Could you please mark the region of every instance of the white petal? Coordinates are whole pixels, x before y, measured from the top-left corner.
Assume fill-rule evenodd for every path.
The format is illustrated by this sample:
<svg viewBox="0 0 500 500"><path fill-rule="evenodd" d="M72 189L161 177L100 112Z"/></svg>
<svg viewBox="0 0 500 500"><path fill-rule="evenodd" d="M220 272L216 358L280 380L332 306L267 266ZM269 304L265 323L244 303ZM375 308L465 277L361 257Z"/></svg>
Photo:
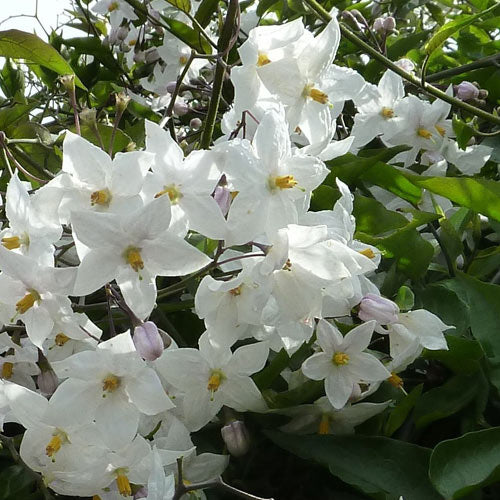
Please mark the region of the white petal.
<svg viewBox="0 0 500 500"><path fill-rule="evenodd" d="M131 402L143 413L147 415L153 415L174 407L175 406L170 400L166 394L156 373L151 368L146 368L132 378L127 378L125 390Z"/></svg>
<svg viewBox="0 0 500 500"><path fill-rule="evenodd" d="M258 343L243 346L237 349L227 367L229 371L243 375L251 375L263 369L267 359L269 348L266 342L256 342Z"/></svg>
<svg viewBox="0 0 500 500"><path fill-rule="evenodd" d="M331 356L325 353L316 353L304 361L302 365L302 371L305 376L313 380L322 380L328 377L332 370L332 365Z"/></svg>

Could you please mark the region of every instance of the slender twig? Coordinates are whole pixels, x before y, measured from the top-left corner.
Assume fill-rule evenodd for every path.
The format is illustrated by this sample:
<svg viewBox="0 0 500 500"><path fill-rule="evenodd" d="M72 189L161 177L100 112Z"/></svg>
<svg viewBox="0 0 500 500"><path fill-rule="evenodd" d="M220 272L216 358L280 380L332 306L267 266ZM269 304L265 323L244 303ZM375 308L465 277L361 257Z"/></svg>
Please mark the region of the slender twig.
<svg viewBox="0 0 500 500"><path fill-rule="evenodd" d="M106 283L105 288L106 297L107 301L107 311L109 327L110 337L112 337L116 336L116 331L115 327L111 308L112 306L113 296L111 286L109 283Z"/></svg>
<svg viewBox="0 0 500 500"><path fill-rule="evenodd" d="M407 72L401 68L392 61L376 50L357 36L346 26L342 23L339 23L341 32L345 38L365 51L372 57L407 81L420 88L427 93L446 102L493 123L500 125L500 117L494 115L474 106L448 95L444 92L433 86L427 83L422 84L421 80L417 77ZM333 17L315 0L304 0L320 19L326 22L330 21Z"/></svg>
<svg viewBox="0 0 500 500"><path fill-rule="evenodd" d="M496 66L500 65L500 52L491 56L486 57L482 58L470 63L431 74L426 77L426 82L432 82L442 80L454 76L466 73L473 70L491 66Z"/></svg>

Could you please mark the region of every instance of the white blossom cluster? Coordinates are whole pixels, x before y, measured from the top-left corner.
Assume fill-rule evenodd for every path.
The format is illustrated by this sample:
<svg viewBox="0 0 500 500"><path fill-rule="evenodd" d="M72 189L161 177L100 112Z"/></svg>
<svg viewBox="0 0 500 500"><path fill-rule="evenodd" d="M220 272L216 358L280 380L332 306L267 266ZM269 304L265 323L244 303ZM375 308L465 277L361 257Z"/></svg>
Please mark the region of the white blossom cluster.
<svg viewBox="0 0 500 500"><path fill-rule="evenodd" d="M311 194L329 174L324 161L359 148L378 135L388 145L406 144L413 147L402 160L409 164L424 150L433 166L447 160L471 175L486 161L489 153L481 146L460 152L452 138L448 105L438 101L431 104L405 93L400 78L387 71L377 87L367 83L356 71L332 64L340 38L338 23L333 19L317 37L298 20L279 26L255 27L239 49L242 64L231 71L236 102L224 119L224 135L211 150L184 153L167 131L147 120L145 150L115 154L114 158L76 134L65 131L62 172L35 192L15 174L8 184L5 209L9 222L0 233L0 320L6 327L0 335L0 423L17 422L25 428L19 455L30 468L41 473L47 486L59 494L99 497L103 500L125 498L165 499L173 497L178 458L183 457L183 479L187 484L215 478L225 469L230 456L196 452L190 435L215 420L224 406L237 412L266 412L270 409L252 378L281 348L291 355L307 342L315 349L297 372L285 374L291 389L305 379L324 381L325 395L314 404L282 410L293 419L283 429L292 432L345 433L390 404L361 402L385 381L401 386L398 375L426 349L448 349L443 332L450 328L428 310L401 312L395 303L383 297L372 280L382 257L378 249L354 239L353 197L346 185L336 180L341 196L330 211L309 212ZM203 276L194 296L194 312L207 326L196 349L169 345L149 318L158 300L157 277L185 277L193 273ZM101 341L101 329L80 311L92 293L102 297L103 286L107 296L121 297L136 327ZM351 137L334 141L335 121L348 99L358 108ZM125 2L116 0L106 7L115 28L135 15ZM180 68L168 59L179 42L165 38L162 56L169 80L176 79ZM204 253L191 243L194 232L218 243L214 252ZM375 351L370 346L375 332L389 338L390 356ZM338 330L334 318L352 327L345 336ZM247 114L245 136L238 122ZM108 0L100 0L95 9L103 9Z"/></svg>

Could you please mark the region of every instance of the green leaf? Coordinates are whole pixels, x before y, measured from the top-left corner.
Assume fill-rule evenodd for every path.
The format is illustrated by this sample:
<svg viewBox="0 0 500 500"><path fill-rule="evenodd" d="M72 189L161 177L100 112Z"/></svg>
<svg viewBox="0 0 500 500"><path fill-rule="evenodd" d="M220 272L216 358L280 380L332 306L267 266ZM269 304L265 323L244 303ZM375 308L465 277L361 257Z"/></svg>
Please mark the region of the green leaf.
<svg viewBox="0 0 500 500"><path fill-rule="evenodd" d="M274 5L280 1L278 0L260 0L256 10L256 14L260 17L267 12L266 11L268 10Z"/></svg>
<svg viewBox="0 0 500 500"><path fill-rule="evenodd" d="M463 253L463 248L462 239L449 220L445 218L440 218L439 223L441 230L440 234L441 242L446 250L452 261L455 262L456 258Z"/></svg>
<svg viewBox="0 0 500 500"><path fill-rule="evenodd" d="M190 0L166 0L168 3L182 11L189 14L191 10L191 4Z"/></svg>
<svg viewBox="0 0 500 500"><path fill-rule="evenodd" d="M41 105L38 101L33 101L27 104L16 104L12 107L0 108L0 130L5 131L9 126L13 124L19 120L23 120L25 121L29 119L29 112Z"/></svg>
<svg viewBox="0 0 500 500"><path fill-rule="evenodd" d="M82 89L86 91L86 88L75 74L73 70L66 60L60 55L55 48L43 41L35 35L18 30L14 29L0 32L0 56L25 60L28 64L33 63L42 66L55 72L61 75L75 75L75 84Z"/></svg>
<svg viewBox="0 0 500 500"><path fill-rule="evenodd" d="M33 489L36 477L31 471L26 470L26 468L20 465L13 465L3 469L0 473L0 500L21 500L27 497L30 491Z"/></svg>
<svg viewBox="0 0 500 500"><path fill-rule="evenodd" d="M458 117L458 115L454 114L452 120L453 131L455 132L458 146L463 150L465 150L469 141L475 134L475 130L464 121Z"/></svg>
<svg viewBox="0 0 500 500"><path fill-rule="evenodd" d="M397 294L395 300L394 300L399 307L403 311L408 311L414 308L415 297L413 292L408 286L404 285L399 288L399 289Z"/></svg>
<svg viewBox="0 0 500 500"><path fill-rule="evenodd" d="M479 13L473 15L461 16L457 19L447 23L438 29L438 30L431 38L425 47L425 52L429 55L446 41L450 37L455 33L459 31L484 15L496 9L500 4L496 4Z"/></svg>
<svg viewBox="0 0 500 500"><path fill-rule="evenodd" d="M161 17L169 27L171 33L195 50L202 54L210 54L212 50L211 46L200 32L192 28L180 21L163 16Z"/></svg>
<svg viewBox="0 0 500 500"><path fill-rule="evenodd" d="M17 94L24 95L25 86L24 75L23 71L20 68L13 66L11 61L8 57L0 73L0 87L6 97L13 97Z"/></svg>
<svg viewBox="0 0 500 500"><path fill-rule="evenodd" d="M289 435L274 431L264 432L274 443L288 451L306 460L311 460L328 468L332 474L369 495L380 493L395 495L396 499L401 495L407 500L438 500L440 497L430 483L427 472L430 455L430 450L416 445L383 437L355 435L346 436L320 435L303 436Z"/></svg>
<svg viewBox="0 0 500 500"><path fill-rule="evenodd" d="M469 375L461 374L455 376L450 379L443 385L425 392L420 398L415 408L414 417L417 429L423 428L433 422L455 414L475 399L479 380L477 374Z"/></svg>
<svg viewBox="0 0 500 500"><path fill-rule="evenodd" d="M418 400L422 392L423 384L420 384L413 389L409 394L405 396L397 406L392 410L384 427L384 434L388 437L392 436L396 430L400 428L405 421Z"/></svg>
<svg viewBox="0 0 500 500"><path fill-rule="evenodd" d="M95 37L76 37L64 40L64 44L75 49L78 53L91 55L105 67L111 71L115 72L117 76L123 72L122 69L114 57L112 52L109 48L104 46L99 38Z"/></svg>
<svg viewBox="0 0 500 500"><path fill-rule="evenodd" d="M126 148L132 141L121 129L117 129L113 145L113 153L120 152L126 149ZM112 133L114 127L98 123L97 127L102 139L106 151L108 151ZM98 138L92 129L86 125L81 126L81 135L96 146L100 146ZM69 129L75 132L74 126Z"/></svg>
<svg viewBox="0 0 500 500"><path fill-rule="evenodd" d="M217 7L220 0L202 0L199 6L195 15L196 19L203 28L206 28L210 22L214 13L217 11Z"/></svg>
<svg viewBox="0 0 500 500"><path fill-rule="evenodd" d="M499 221L500 221L500 184L493 180L459 177L435 177L411 176L410 178L413 184L445 197L456 203Z"/></svg>
<svg viewBox="0 0 500 500"><path fill-rule="evenodd" d="M432 454L430 461L429 474L431 481L445 499L458 499L484 486L500 480L500 427L493 428L468 433L458 438L444 441L438 444Z"/></svg>

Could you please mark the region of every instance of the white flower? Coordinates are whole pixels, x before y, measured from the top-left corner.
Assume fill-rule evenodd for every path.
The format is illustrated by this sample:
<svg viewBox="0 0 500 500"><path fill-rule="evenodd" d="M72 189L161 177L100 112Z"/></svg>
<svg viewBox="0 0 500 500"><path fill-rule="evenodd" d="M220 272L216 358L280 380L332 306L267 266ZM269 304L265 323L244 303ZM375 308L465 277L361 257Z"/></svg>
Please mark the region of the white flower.
<svg viewBox="0 0 500 500"><path fill-rule="evenodd" d="M372 355L365 352L370 342L375 325L374 321L362 324L350 331L344 338L334 326L324 320L320 320L317 329L317 341L323 352L315 354L303 362L302 371L307 377L316 380L325 380L325 391L330 402L335 409L340 409L346 404L353 391L355 385L362 381L377 381L389 378L390 374L378 359Z"/></svg>

